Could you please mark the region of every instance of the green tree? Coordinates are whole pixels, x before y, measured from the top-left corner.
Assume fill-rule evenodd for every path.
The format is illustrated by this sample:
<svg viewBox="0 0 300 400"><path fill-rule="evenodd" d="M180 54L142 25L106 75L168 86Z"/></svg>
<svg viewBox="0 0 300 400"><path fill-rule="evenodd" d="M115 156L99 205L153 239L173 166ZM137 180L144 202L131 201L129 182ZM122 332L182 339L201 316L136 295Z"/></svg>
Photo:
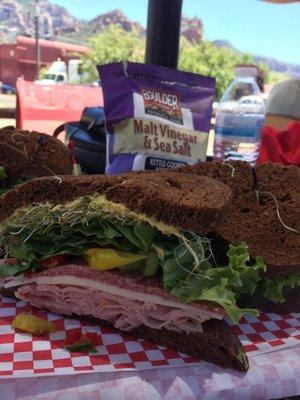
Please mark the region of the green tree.
<svg viewBox="0 0 300 400"><path fill-rule="evenodd" d="M181 44L179 62L179 69L213 77L216 79L216 97L219 99L234 78L235 74L235 67L237 64L248 63L253 63L252 57L248 54L240 54L231 49L225 48L218 48L211 43L206 41L191 44L182 37Z"/></svg>
<svg viewBox="0 0 300 400"><path fill-rule="evenodd" d="M83 62L84 68L88 73L89 79L93 80L98 79L98 74L96 68L97 65L112 62L127 60L139 62L143 62L144 59L145 39L139 35L139 33L135 31L129 32L124 31L121 27L114 25L110 25L106 30L92 37L89 44L91 50L87 55L83 57Z"/></svg>
<svg viewBox="0 0 300 400"><path fill-rule="evenodd" d="M235 74L235 65L244 63L253 63L252 55L246 54L238 53L231 49L227 48L218 48L210 42L204 41L190 43L185 37L181 37L180 53L179 58L179 69L200 74L214 77L216 80L216 96L218 100L234 78ZM84 68L88 73L90 80L98 79L98 74L95 65L126 60L143 62L145 50L145 39L138 31L126 32L120 27L115 25L110 25L105 31L92 37L89 43L91 50L83 59ZM264 72L267 72L267 67L263 66Z"/></svg>
<svg viewBox="0 0 300 400"><path fill-rule="evenodd" d="M284 81L290 79L290 77L287 73L283 73L279 72L269 71L268 76L267 83L274 85L276 84Z"/></svg>

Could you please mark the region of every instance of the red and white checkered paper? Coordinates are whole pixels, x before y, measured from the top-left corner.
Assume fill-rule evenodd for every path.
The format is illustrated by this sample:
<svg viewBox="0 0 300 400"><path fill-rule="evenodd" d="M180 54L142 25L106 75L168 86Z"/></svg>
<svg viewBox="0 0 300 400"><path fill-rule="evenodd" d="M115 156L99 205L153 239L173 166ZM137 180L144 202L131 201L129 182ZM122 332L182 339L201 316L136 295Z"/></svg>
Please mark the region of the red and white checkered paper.
<svg viewBox="0 0 300 400"><path fill-rule="evenodd" d="M0 377L24 377L44 375L57 375L93 372L108 372L124 370L143 370L161 367L168 367L199 366L199 361L187 356L146 341L137 339L124 334L120 334L113 330L77 320L63 317L55 314L37 310L31 307L27 303L2 297L0 305ZM239 326L231 325L232 329L239 337L249 356L268 353L281 349L294 347L300 344L300 314L281 315L273 314L262 314L259 318L251 317L243 318ZM14 315L25 312L31 312L52 322L57 326L57 332L46 336L34 336L16 331L11 326ZM96 332L100 339L96 354L70 353L62 347L68 332L77 331L81 333Z"/></svg>

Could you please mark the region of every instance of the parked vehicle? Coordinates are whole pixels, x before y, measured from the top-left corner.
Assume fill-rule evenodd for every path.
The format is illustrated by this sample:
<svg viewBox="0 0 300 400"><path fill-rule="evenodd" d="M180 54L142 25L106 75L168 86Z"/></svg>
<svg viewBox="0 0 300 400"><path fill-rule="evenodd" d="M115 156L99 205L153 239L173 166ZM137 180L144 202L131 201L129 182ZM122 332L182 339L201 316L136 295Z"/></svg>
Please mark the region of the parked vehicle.
<svg viewBox="0 0 300 400"><path fill-rule="evenodd" d="M83 81L85 77L85 73L82 70L82 64L81 60L75 59L70 61L67 63L60 60L54 61L44 75L44 77L40 80L35 81L35 83L48 85L61 84L77 84Z"/></svg>
<svg viewBox="0 0 300 400"><path fill-rule="evenodd" d="M4 94L15 94L16 92L16 91L15 87L12 86L8 84L6 84L2 82L0 82L0 92Z"/></svg>

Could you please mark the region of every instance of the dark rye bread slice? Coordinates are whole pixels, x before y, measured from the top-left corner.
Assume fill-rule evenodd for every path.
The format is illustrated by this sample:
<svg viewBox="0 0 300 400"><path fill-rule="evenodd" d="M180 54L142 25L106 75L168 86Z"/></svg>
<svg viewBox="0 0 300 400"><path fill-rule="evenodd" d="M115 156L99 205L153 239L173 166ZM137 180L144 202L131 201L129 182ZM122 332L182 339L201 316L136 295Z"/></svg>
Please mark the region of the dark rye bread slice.
<svg viewBox="0 0 300 400"><path fill-rule="evenodd" d="M106 198L117 203L122 203L131 210L143 214L163 223L202 234L215 230L218 225L223 218L227 207L231 199L231 192L229 188L223 184L207 177L199 177L189 174L182 174L175 172L154 172L152 173L128 175L123 177L122 182L114 185L106 190Z"/></svg>
<svg viewBox="0 0 300 400"><path fill-rule="evenodd" d="M224 320L211 319L203 323L203 332L189 333L171 331L164 328L158 330L143 325L131 331L125 332L125 334L146 340L157 344L178 352L186 354L196 359L216 364L224 368L230 368L242 371L246 371L250 368L247 356L243 349L241 342ZM105 321L89 316L88 320L101 325L105 325L111 328L116 329Z"/></svg>
<svg viewBox="0 0 300 400"><path fill-rule="evenodd" d="M49 201L55 205L61 203L65 203L79 197L89 195L96 193L104 193L107 188L115 183L119 178L102 175L84 175L82 176L71 176L49 177L45 177L34 179L23 184L16 186L4 195L0 197L0 222L9 217L17 209L30 204L36 204Z"/></svg>
<svg viewBox="0 0 300 400"><path fill-rule="evenodd" d="M285 167L278 164L269 164L271 163L257 167L257 175L260 191L260 201L258 202L254 193L249 192L240 205L236 201L236 207L228 215L226 219L218 228L218 234L229 242L235 244L243 240L248 244L250 251L251 257L262 256L268 267L266 275L270 277L277 277L290 275L300 271L300 169L296 167ZM278 208L280 216L285 225L294 229L298 230L298 233L290 230L283 226L278 217L276 204L274 196L278 203Z"/></svg>
<svg viewBox="0 0 300 400"><path fill-rule="evenodd" d="M225 368L232 368L241 371L246 371L249 367L248 359L238 338L230 329L229 325L223 320L211 319L203 323L203 333L191 333L187 334L183 332L175 332L165 329L158 330L144 326L139 327L130 333L136 336L158 344L179 352L185 353L194 358L210 362Z"/></svg>
<svg viewBox="0 0 300 400"><path fill-rule="evenodd" d="M286 225L300 231L300 168L293 166L288 167L270 163L265 164L256 168L260 192L260 202L258 202L253 186L253 178L250 165L242 162L230 161L231 168L225 163L202 163L192 166L181 168L179 171L211 176L229 186L234 194L226 217L215 233L227 243L237 245L243 241L248 244L251 257L262 256L267 265L267 275L271 277L286 276L300 271L300 235L285 228L280 222L277 215L276 204L271 195L264 192L270 192L277 199L281 218ZM232 166L234 170L233 177L231 174Z"/></svg>
<svg viewBox="0 0 300 400"><path fill-rule="evenodd" d="M215 161L210 162L203 162L193 165L191 165L172 170L169 171L177 171L182 173L186 173L209 177L220 181L230 187L233 193L233 197L232 201L236 201L236 194L242 196L244 192L246 192L252 188L253 178L252 174L251 167L248 163L241 161L230 161L222 163Z"/></svg>
<svg viewBox="0 0 300 400"><path fill-rule="evenodd" d="M0 143L8 145L14 148L20 152L19 156L25 157L27 162L22 169L22 175L17 178L24 178L45 176L54 175L67 175L72 174L72 164L69 150L61 141L56 138L43 133L32 131L33 132L13 128L10 126L0 129ZM0 166L1 164L1 152L0 154Z"/></svg>
<svg viewBox="0 0 300 400"><path fill-rule="evenodd" d="M133 211L143 214L170 225L200 233L204 233L214 230L223 217L231 197L231 191L221 183L206 177L196 177L192 174L160 173L124 177L97 175L74 177L63 177L59 179L54 177L42 178L30 181L13 189L0 198L0 221L6 218L19 208L27 204L38 203L48 201L57 204L70 201L78 197L97 193L105 195L107 199L123 204Z"/></svg>

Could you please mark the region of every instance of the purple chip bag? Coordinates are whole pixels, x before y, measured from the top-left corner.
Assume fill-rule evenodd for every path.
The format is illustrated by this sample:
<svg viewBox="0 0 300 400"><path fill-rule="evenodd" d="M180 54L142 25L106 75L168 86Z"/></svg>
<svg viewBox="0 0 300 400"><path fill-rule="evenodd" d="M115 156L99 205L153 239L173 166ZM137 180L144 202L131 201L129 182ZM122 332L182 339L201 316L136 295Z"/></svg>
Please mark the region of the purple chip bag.
<svg viewBox="0 0 300 400"><path fill-rule="evenodd" d="M215 79L189 73L156 66L129 62L125 63L119 63L98 66L103 91L107 136L106 174L117 174L135 170L145 170L163 169L197 163L206 159L206 155L212 108L215 91Z"/></svg>

